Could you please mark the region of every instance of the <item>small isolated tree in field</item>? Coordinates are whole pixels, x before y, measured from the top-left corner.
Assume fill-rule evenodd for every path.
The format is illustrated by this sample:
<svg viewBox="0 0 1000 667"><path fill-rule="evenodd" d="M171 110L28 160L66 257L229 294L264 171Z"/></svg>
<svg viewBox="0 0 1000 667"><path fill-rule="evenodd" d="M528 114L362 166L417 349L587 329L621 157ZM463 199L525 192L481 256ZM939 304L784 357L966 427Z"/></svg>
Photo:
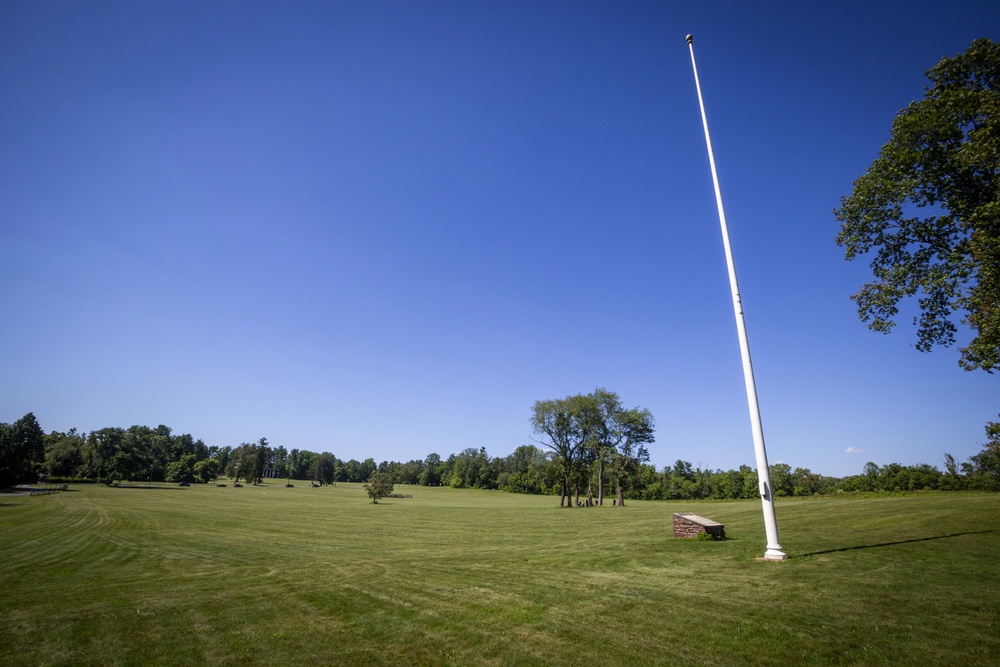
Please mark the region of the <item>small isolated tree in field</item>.
<svg viewBox="0 0 1000 667"><path fill-rule="evenodd" d="M388 496L392 493L394 485L390 473L376 469L371 474L367 482L363 487L371 498L373 503L377 503L378 499Z"/></svg>

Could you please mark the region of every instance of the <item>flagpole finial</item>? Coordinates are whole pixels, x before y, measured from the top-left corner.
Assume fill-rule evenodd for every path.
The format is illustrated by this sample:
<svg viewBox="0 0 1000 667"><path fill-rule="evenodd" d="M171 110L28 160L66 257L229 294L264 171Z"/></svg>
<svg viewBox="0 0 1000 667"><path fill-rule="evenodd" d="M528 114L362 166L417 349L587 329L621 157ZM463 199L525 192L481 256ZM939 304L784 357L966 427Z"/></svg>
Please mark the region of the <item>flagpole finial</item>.
<svg viewBox="0 0 1000 667"><path fill-rule="evenodd" d="M686 37L686 41L690 46L693 42L693 36L692 34L688 34Z"/></svg>

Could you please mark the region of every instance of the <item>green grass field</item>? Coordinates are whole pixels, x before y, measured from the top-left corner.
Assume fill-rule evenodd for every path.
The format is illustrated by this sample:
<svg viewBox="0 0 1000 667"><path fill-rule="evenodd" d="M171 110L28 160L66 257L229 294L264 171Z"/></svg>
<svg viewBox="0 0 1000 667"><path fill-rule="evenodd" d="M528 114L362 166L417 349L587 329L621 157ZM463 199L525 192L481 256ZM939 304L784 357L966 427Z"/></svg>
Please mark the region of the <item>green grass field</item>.
<svg viewBox="0 0 1000 667"><path fill-rule="evenodd" d="M135 489L76 486L64 494L31 497L0 495L0 665L268 664L623 665L1000 664L1000 495L948 494L889 498L784 500L776 503L782 542L791 559L782 563L760 562L765 538L759 502L634 502L625 507L559 509L558 499L482 491L397 487L414 498L385 500L373 506L358 486L283 488L283 482L261 487ZM671 538L671 513L690 510L724 523L729 540L720 543Z"/></svg>

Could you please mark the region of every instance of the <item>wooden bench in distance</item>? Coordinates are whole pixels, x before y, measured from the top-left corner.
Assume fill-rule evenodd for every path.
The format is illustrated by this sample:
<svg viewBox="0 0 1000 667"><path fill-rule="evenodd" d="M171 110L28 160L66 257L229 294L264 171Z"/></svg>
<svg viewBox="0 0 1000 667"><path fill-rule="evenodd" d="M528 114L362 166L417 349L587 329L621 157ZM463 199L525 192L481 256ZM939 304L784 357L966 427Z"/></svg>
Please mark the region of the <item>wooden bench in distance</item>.
<svg viewBox="0 0 1000 667"><path fill-rule="evenodd" d="M706 533L710 535L715 539L725 539L724 525L707 518L691 513L673 513L673 529L675 538L695 538L701 533Z"/></svg>

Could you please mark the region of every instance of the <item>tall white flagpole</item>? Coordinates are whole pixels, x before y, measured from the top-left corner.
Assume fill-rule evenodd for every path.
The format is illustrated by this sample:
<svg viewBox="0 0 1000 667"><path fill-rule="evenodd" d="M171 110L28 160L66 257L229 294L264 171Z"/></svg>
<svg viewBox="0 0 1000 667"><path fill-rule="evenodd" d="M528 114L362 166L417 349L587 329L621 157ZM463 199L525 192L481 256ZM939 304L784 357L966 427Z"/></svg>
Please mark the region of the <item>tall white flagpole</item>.
<svg viewBox="0 0 1000 667"><path fill-rule="evenodd" d="M764 560L783 560L787 558L779 543L773 496L773 488L771 484L762 427L742 306L727 225L705 109L693 49L693 36L689 34L686 39L689 46L711 170L727 263L736 323L739 337L745 382L755 450L760 494L762 502L767 542Z"/></svg>

